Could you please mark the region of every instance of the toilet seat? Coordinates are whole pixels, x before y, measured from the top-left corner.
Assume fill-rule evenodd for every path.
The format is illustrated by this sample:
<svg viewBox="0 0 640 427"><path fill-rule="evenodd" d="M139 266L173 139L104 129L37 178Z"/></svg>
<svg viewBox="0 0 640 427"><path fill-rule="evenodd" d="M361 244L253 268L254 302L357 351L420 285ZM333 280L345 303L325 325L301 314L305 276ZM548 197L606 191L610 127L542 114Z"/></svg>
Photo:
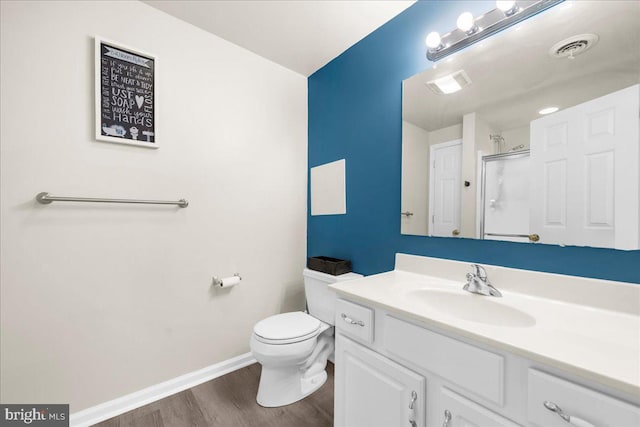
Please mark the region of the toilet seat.
<svg viewBox="0 0 640 427"><path fill-rule="evenodd" d="M254 334L257 340L264 343L278 345L295 343L312 338L318 335L321 331L322 322L319 320L303 312L290 312L271 316L258 322L254 327Z"/></svg>

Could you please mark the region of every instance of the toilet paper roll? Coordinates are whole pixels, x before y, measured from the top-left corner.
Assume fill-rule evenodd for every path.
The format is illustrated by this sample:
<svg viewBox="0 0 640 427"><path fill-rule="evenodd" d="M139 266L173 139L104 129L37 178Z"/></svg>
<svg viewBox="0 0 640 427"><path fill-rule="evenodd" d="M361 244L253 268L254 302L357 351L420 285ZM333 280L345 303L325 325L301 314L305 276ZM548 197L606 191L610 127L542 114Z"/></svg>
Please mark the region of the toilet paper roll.
<svg viewBox="0 0 640 427"><path fill-rule="evenodd" d="M234 286L240 283L241 279L239 276L233 276L229 277L223 278L219 281L219 287L224 288L229 288Z"/></svg>

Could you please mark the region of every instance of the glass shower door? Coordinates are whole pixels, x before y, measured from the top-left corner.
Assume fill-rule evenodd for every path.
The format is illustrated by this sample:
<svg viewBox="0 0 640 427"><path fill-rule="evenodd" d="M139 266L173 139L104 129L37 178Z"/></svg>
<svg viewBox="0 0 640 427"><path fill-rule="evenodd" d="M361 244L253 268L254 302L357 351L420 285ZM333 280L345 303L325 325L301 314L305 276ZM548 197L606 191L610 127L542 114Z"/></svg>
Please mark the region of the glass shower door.
<svg viewBox="0 0 640 427"><path fill-rule="evenodd" d="M502 240L520 242L529 242L529 181L529 171L530 165L529 150L517 152L487 156L482 157L481 219L480 226L482 239Z"/></svg>

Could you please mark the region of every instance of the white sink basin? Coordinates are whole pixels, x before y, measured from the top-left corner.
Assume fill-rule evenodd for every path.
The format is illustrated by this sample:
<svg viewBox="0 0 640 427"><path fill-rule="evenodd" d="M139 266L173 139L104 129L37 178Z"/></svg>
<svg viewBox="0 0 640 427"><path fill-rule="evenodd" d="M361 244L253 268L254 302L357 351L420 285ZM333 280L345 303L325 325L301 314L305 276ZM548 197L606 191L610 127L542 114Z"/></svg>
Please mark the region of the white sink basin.
<svg viewBox="0 0 640 427"><path fill-rule="evenodd" d="M445 315L469 321L505 327L513 327L524 328L533 326L537 323L532 316L518 309L509 306L502 302L497 302L500 298L473 294L462 290L458 292L430 289L418 289L409 291L404 295L412 301L419 303L430 309L441 313Z"/></svg>

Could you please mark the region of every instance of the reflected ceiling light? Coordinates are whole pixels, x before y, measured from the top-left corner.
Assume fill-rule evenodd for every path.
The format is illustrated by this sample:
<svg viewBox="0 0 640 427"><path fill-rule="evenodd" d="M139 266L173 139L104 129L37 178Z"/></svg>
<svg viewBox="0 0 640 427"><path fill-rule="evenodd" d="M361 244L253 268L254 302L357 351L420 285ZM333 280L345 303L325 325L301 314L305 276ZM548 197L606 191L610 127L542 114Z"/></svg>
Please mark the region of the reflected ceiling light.
<svg viewBox="0 0 640 427"><path fill-rule="evenodd" d="M541 115L545 115L553 113L558 111L560 109L557 107L547 107L538 111L539 114Z"/></svg>
<svg viewBox="0 0 640 427"><path fill-rule="evenodd" d="M440 90L443 94L447 94L454 93L462 89L462 87L453 77L449 76L444 77L433 81L433 82Z"/></svg>
<svg viewBox="0 0 640 427"><path fill-rule="evenodd" d="M536 1L496 1L496 8L476 18L469 12L462 13L457 20L457 28L448 33L441 36L435 32L430 33L426 41L428 47L427 52L427 58L432 61L436 61L515 24L524 20L564 1L565 0L540 0Z"/></svg>
<svg viewBox="0 0 640 427"><path fill-rule="evenodd" d="M435 93L441 95L455 93L472 82L464 70L460 70L453 73L437 79L427 82L426 85Z"/></svg>
<svg viewBox="0 0 640 427"><path fill-rule="evenodd" d="M519 9L517 5L515 0L497 0L496 3L496 8L502 11L506 16L510 16L516 13Z"/></svg>

